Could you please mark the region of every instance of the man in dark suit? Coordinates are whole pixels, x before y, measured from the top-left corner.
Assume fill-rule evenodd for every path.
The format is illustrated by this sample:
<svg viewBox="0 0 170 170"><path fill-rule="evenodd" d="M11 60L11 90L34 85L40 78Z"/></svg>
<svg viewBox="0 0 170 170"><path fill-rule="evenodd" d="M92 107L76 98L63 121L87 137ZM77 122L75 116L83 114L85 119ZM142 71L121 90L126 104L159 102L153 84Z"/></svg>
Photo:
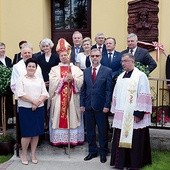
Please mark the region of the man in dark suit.
<svg viewBox="0 0 170 170"><path fill-rule="evenodd" d="M73 44L71 51L71 59L70 57L71 62L75 65L76 63L77 55L78 53L83 52L82 43L83 38L82 34L78 31L75 31L72 36Z"/></svg>
<svg viewBox="0 0 170 170"><path fill-rule="evenodd" d="M149 67L148 68L148 69L150 73L157 67L157 65L155 61L146 49L142 48L137 46L138 40L138 38L136 34L133 33L129 34L128 34L127 38L127 42L128 48L120 53L122 53L122 55L126 53L131 53L135 56L135 60L136 62L140 62L142 64Z"/></svg>
<svg viewBox="0 0 170 170"><path fill-rule="evenodd" d="M107 37L109 38L106 38L105 43L106 47L106 51L102 54L102 57L101 64L108 67L112 69L112 77L114 86L116 82L116 80L118 76L121 72L122 71L122 67L120 61L121 63L121 53L115 50L116 42L115 38L111 37Z"/></svg>
<svg viewBox="0 0 170 170"><path fill-rule="evenodd" d="M10 85L9 87L4 95L6 96L6 107L5 105L6 111L6 121L8 122L8 118L12 118L14 117L13 108L13 94L10 88ZM5 55L5 44L1 42L0 43L0 65L4 65L5 67L12 68L12 60L8 57ZM7 125L7 127L9 127L8 123ZM0 119L0 123L2 122ZM1 114L0 117L1 119Z"/></svg>
<svg viewBox="0 0 170 170"><path fill-rule="evenodd" d="M108 67L112 69L112 79L113 85L112 83L113 89L116 83L117 78L122 71L121 60L121 53L115 50L116 43L116 39L112 37L107 37L109 38L106 38L105 42L106 50L102 53L102 57L101 64ZM114 116L110 113L108 113L107 116L108 116L107 119L108 119L107 123L108 131L112 132L112 129L109 124L109 116Z"/></svg>
<svg viewBox="0 0 170 170"><path fill-rule="evenodd" d="M96 44L92 46L91 50L92 49L96 48L99 49L101 51L102 55L107 52L105 42L105 37L103 33L97 33L95 37Z"/></svg>
<svg viewBox="0 0 170 170"><path fill-rule="evenodd" d="M20 52L16 54L15 53L13 61L13 65L20 61L22 59L21 52ZM20 41L19 44L20 51L21 49L23 44L28 42L26 41Z"/></svg>
<svg viewBox="0 0 170 170"><path fill-rule="evenodd" d="M99 152L100 156L100 160L103 164L107 161L106 156L108 150L107 145L108 147L107 123L107 116L106 116L109 111L111 102L112 94L112 70L109 68L101 65L100 63L102 56L101 57L101 52L97 49L92 49L91 54L91 56L92 66L84 70L84 80L81 91L80 100L81 111L85 113L85 119L87 135L87 140L89 147L89 154L83 159L86 161L90 160L98 155L98 150ZM98 128L99 138L99 148L97 147L96 140L96 124Z"/></svg>

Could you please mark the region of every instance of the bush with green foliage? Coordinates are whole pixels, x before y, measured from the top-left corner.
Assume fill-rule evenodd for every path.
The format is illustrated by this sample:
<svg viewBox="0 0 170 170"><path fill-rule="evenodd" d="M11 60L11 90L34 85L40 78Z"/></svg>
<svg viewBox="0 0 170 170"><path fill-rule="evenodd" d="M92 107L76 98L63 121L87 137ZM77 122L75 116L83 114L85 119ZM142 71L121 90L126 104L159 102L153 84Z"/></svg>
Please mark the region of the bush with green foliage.
<svg viewBox="0 0 170 170"><path fill-rule="evenodd" d="M146 66L142 64L139 62L135 62L135 67L139 69L140 71L144 72L147 76L148 77L149 77L149 73L150 73L148 69L148 66Z"/></svg>
<svg viewBox="0 0 170 170"><path fill-rule="evenodd" d="M14 142L15 140L13 134L9 134L3 135L4 134L0 135L0 142L8 142L9 141Z"/></svg>
<svg viewBox="0 0 170 170"><path fill-rule="evenodd" d="M10 84L11 74L12 70L11 69L4 66L5 65L0 65L0 95L3 95L6 91Z"/></svg>

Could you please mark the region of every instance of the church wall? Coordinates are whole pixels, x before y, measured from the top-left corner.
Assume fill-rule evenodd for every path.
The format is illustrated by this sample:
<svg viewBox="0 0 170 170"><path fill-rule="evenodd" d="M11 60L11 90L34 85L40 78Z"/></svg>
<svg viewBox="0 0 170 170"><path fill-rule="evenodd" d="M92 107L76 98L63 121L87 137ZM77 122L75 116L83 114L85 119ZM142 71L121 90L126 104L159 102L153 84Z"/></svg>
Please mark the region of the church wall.
<svg viewBox="0 0 170 170"><path fill-rule="evenodd" d="M34 48L34 52L37 52L39 49L38 44L40 40L46 37L51 38L51 19L50 0L31 0L27 1L21 0L17 0L13 1L9 0L0 0L0 40L6 44L6 52L8 56L12 58L14 54L19 51L18 44L19 40L27 40L32 43ZM104 33L106 37L111 36L115 37L117 41L116 50L120 51L126 48L126 41L127 31L128 17L127 13L129 0L117 1L119 0L92 0L92 4L91 33L93 42L94 44L94 38L96 33L100 32ZM158 13L159 21L158 27L159 29L159 42L163 44L167 54L170 53L170 34L169 27L170 29L170 24L169 20L170 12L167 8L170 4L170 0L163 0L159 2L159 15ZM158 67L151 73L151 77L165 78L165 63L166 57L161 53L158 63L157 61ZM156 53L155 52L150 52L155 60Z"/></svg>

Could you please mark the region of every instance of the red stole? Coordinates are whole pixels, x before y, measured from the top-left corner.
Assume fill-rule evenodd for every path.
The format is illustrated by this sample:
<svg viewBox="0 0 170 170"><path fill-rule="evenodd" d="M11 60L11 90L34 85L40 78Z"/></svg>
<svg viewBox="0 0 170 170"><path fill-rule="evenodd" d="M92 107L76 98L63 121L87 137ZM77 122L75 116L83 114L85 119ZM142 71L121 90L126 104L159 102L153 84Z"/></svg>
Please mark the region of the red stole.
<svg viewBox="0 0 170 170"><path fill-rule="evenodd" d="M59 124L59 128L64 128L64 129L68 128L68 112L67 114L68 110L69 104L72 92L72 85L71 87L72 82L68 83L69 82L64 82L61 90L60 97L61 102L60 107L60 113ZM67 66L61 66L60 68L60 72L61 78L65 77L69 70L70 73L71 72L71 68Z"/></svg>

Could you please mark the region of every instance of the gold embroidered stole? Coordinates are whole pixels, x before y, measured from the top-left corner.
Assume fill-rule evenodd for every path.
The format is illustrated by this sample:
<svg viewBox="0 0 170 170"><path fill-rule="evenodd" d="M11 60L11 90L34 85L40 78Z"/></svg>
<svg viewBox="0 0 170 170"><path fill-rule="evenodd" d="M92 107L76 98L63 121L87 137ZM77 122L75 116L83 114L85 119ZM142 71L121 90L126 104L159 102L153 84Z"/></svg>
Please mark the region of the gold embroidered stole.
<svg viewBox="0 0 170 170"><path fill-rule="evenodd" d="M129 78L129 85L127 91L125 105L124 113L123 117L121 133L120 137L119 146L119 147L128 148L132 148L132 143L133 131L134 117L133 115L136 104L137 92L137 91L139 76L135 69L132 73L131 78Z"/></svg>

